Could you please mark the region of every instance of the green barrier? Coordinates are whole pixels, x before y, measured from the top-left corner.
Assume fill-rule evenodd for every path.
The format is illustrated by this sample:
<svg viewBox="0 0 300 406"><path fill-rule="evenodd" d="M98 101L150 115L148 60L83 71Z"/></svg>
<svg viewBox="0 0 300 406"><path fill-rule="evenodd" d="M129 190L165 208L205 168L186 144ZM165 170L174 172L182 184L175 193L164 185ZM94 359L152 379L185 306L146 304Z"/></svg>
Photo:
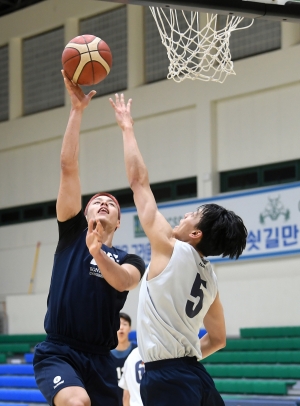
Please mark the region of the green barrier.
<svg viewBox="0 0 300 406"><path fill-rule="evenodd" d="M27 343L33 346L40 342L44 341L46 337L46 334L25 334L5 335L1 335L0 333L0 344L5 343L13 343L11 344L18 343Z"/></svg>
<svg viewBox="0 0 300 406"><path fill-rule="evenodd" d="M300 379L300 365L278 365L280 364L270 365L261 364L253 365L241 365L237 364L222 365L206 364L205 367L210 374L214 378L252 378L295 379Z"/></svg>
<svg viewBox="0 0 300 406"><path fill-rule="evenodd" d="M243 363L258 364L265 363L269 364L280 363L286 364L287 363L295 364L300 363L300 351L293 351L236 351L232 352L228 351L223 351L217 352L206 358L201 361L205 364L210 363L217 364L229 363L234 364Z"/></svg>
<svg viewBox="0 0 300 406"><path fill-rule="evenodd" d="M249 351L258 350L262 351L263 350L300 350L300 337L293 337L289 338L268 338L262 339L256 338L258 339L227 339L226 347L221 351L239 351L244 350Z"/></svg>
<svg viewBox="0 0 300 406"><path fill-rule="evenodd" d="M0 353L23 353L30 352L31 348L30 344L0 344Z"/></svg>
<svg viewBox="0 0 300 406"><path fill-rule="evenodd" d="M287 387L294 385L296 381L267 380L249 379L214 379L216 387L220 393L235 393L267 395L287 395L288 389Z"/></svg>
<svg viewBox="0 0 300 406"><path fill-rule="evenodd" d="M241 328L240 331L241 338L256 338L279 337L300 337L300 326L289 326L285 327L274 327L252 328Z"/></svg>

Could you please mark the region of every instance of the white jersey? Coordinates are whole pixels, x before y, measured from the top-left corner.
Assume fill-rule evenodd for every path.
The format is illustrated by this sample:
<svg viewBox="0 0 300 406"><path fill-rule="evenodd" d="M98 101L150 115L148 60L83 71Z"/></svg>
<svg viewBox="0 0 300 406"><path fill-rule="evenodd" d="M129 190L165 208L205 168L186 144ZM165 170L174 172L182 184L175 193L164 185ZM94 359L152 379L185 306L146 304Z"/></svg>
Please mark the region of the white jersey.
<svg viewBox="0 0 300 406"><path fill-rule="evenodd" d="M138 348L135 348L130 354L126 360L124 365L123 374L119 382L119 386L123 389L128 390L130 395L130 406L143 406L140 393L140 384L145 368L140 355Z"/></svg>
<svg viewBox="0 0 300 406"><path fill-rule="evenodd" d="M149 270L149 265L146 271L140 288L137 321L137 334L139 351L144 362L148 362L166 359L190 356L198 359L202 358L198 334L204 318L209 308L215 299L218 290L216 276L212 270L209 262L202 260L199 254L190 244L176 240L173 253L167 266L159 275L148 281L147 277Z"/></svg>

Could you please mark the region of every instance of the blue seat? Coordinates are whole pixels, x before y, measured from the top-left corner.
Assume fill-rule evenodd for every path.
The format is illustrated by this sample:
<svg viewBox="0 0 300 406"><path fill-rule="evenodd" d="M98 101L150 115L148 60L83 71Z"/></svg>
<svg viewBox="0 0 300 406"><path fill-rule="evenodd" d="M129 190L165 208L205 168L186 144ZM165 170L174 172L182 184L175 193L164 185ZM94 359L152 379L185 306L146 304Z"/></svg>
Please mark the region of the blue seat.
<svg viewBox="0 0 300 406"><path fill-rule="evenodd" d="M129 341L136 343L137 343L137 335L135 330L133 330L129 332L128 337Z"/></svg>
<svg viewBox="0 0 300 406"><path fill-rule="evenodd" d="M198 334L198 338L201 338L208 332L204 329L200 329L200 330Z"/></svg>
<svg viewBox="0 0 300 406"><path fill-rule="evenodd" d="M36 389L0 389L0 401L24 402L46 403L47 403L46 400L40 391Z"/></svg>
<svg viewBox="0 0 300 406"><path fill-rule="evenodd" d="M34 354L32 353L26 353L24 354L24 358L26 362L27 363L31 363L32 365L33 359Z"/></svg>
<svg viewBox="0 0 300 406"><path fill-rule="evenodd" d="M11 388L37 388L37 385L34 376L0 376L0 387Z"/></svg>
<svg viewBox="0 0 300 406"><path fill-rule="evenodd" d="M29 404L19 403L8 403L10 404L6 403L0 403L0 406L29 406Z"/></svg>
<svg viewBox="0 0 300 406"><path fill-rule="evenodd" d="M32 375L34 374L33 365L29 364L0 364L0 375Z"/></svg>

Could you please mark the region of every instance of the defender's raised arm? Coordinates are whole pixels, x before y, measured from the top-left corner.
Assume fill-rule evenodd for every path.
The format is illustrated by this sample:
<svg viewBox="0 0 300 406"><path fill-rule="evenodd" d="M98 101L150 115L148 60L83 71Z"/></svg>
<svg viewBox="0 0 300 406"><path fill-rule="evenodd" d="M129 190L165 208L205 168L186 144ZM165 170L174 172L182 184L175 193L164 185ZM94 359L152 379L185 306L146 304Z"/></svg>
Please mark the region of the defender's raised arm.
<svg viewBox="0 0 300 406"><path fill-rule="evenodd" d="M129 183L134 195L134 199L140 221L145 232L150 241L152 250L161 252L166 250L171 253L170 240L172 237L172 228L166 220L158 210L156 202L149 184L148 171L145 164L137 143L134 133L133 126L133 120L131 114L131 106L132 102L131 98L126 104L122 93L120 97L117 93L115 102L110 98L110 102L115 111L116 121L122 130L124 149L124 155L126 171Z"/></svg>

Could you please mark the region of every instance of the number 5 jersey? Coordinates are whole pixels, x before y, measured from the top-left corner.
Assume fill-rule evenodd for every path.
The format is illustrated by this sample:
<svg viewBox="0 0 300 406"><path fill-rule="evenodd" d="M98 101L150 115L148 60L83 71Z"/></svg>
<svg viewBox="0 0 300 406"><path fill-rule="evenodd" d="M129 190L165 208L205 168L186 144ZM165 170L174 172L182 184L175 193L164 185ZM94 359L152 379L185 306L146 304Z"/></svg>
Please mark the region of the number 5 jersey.
<svg viewBox="0 0 300 406"><path fill-rule="evenodd" d="M198 334L204 318L209 308L216 298L218 289L216 276L211 267L210 262L202 259L198 253L190 244L176 240L173 253L167 266L159 275L148 281L147 276L150 268L148 266L140 288L137 321L137 334L139 351L144 362L150 362L165 359L185 357L193 357L202 358Z"/></svg>

